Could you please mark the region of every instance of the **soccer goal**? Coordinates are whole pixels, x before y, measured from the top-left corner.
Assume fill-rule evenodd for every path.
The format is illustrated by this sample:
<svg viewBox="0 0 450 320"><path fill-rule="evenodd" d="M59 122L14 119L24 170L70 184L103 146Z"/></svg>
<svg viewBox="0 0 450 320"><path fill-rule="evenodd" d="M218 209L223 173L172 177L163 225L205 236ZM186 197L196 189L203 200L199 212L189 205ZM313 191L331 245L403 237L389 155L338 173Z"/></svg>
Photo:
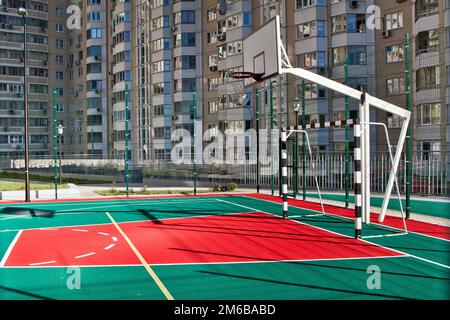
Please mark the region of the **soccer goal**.
<svg viewBox="0 0 450 320"><path fill-rule="evenodd" d="M391 157L392 166L383 199L382 207L378 220L378 224L383 224L390 198L395 184L400 202L401 202L397 179L397 174L411 116L411 112L375 97L366 92L363 92L307 70L293 67L281 39L281 31L280 16L275 17L243 41L243 71L233 73L234 78L253 78L257 83L277 75L290 74L310 82L318 84L331 90L359 101L359 117L354 126L355 138L359 143L355 147L355 164L361 167L355 169L354 177L355 181L355 236L361 237L361 223L371 224L370 214L371 210L370 203L371 192L370 187L370 126L381 124L370 121L369 111L371 107L388 112L399 117L403 121L396 151L394 155L389 145L389 150ZM309 131L305 128L282 128L282 138L286 138L295 131L305 134ZM283 215L287 215L287 199L283 208ZM360 182L360 190L356 186Z"/></svg>

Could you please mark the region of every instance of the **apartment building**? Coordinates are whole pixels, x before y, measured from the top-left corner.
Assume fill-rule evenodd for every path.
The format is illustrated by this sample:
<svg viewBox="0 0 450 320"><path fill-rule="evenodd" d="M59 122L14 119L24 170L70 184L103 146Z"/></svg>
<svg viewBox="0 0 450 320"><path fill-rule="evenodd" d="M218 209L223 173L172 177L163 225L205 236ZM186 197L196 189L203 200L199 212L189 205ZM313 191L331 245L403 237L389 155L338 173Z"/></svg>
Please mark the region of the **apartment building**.
<svg viewBox="0 0 450 320"><path fill-rule="evenodd" d="M56 52L55 43L49 42L48 27L55 22L53 17L49 17L47 1L0 1L0 156L7 158L20 158L23 151L24 126L23 101L24 86L23 81L24 72L23 68L24 54L24 26L22 17L17 14L17 9L24 4L29 13L26 19L27 29L27 56L28 66L27 70L28 82L29 120L29 155L38 156L48 154L49 148L49 131L48 104L51 96L48 84L50 74L55 74L55 67L49 67L50 59L55 59L55 55L50 55L51 52Z"/></svg>
<svg viewBox="0 0 450 320"><path fill-rule="evenodd" d="M157 163L170 161L172 148L179 140L172 138L172 131L178 129L184 129L193 134L194 120L193 108L195 103L197 107L197 118L199 131L201 136L201 129L203 105L202 31L201 27L202 11L202 1L176 1L155 0L151 1L137 1L133 28L136 32L133 47L135 51L133 55L136 59L133 66L136 89L135 98L138 102L136 109L138 127L137 138L136 163L148 162ZM201 147L197 151L201 152Z"/></svg>
<svg viewBox="0 0 450 320"><path fill-rule="evenodd" d="M443 0L417 0L412 8L412 56L413 102L412 110L413 114L413 150L424 153L435 152L436 157L449 152L448 145L449 141L448 110L449 97L448 93L449 79L449 49L450 45L449 38L449 25L450 2Z"/></svg>
<svg viewBox="0 0 450 320"><path fill-rule="evenodd" d="M135 108L133 108L134 98L133 93L132 70L132 25L131 21L132 13L132 4L130 0L116 0L112 5L110 18L111 23L108 24L107 30L113 31L108 33L111 37L108 48L109 53L107 66L110 81L107 83L111 85L109 89L112 109L110 113L112 117L111 135L108 137L111 141L111 145L112 156L117 159L125 159L125 151L128 147L128 159L132 160L133 155L136 118ZM128 116L125 110L128 108ZM125 123L128 118L128 124ZM128 137L125 136L128 131Z"/></svg>
<svg viewBox="0 0 450 320"><path fill-rule="evenodd" d="M185 129L193 133L194 91L199 133L197 137L201 150L211 144L218 133L228 131L239 133L255 126L255 86L247 87L245 81L232 79L229 72L242 70L242 40L279 13L282 18L281 36L293 65L310 70L368 92L405 108L405 33L411 33L411 98L413 151L449 151L449 63L450 30L448 17L450 0L385 1L375 0L292 0L190 0L180 1L158 0L91 0L75 1L81 10L81 29L67 28L67 8L73 1L0 1L0 157L19 157L23 143L23 25L16 9L24 4L28 10L28 65L30 125L30 155L47 156L52 153L54 91L56 92L57 122L65 127L61 138L63 155L123 159L125 152L125 88L129 88L129 158L136 164L171 162L171 150L178 140L171 137L173 129ZM271 128L271 110L274 128L295 123L294 100L302 95L301 80L295 77L277 76L260 84L260 128ZM315 84L305 83L306 122L345 119L346 99ZM343 151L345 147L345 131L341 129L312 131L310 138L316 151ZM392 141L396 141L399 130L399 119L390 114L373 110L371 118L389 125ZM375 4L381 8L380 29L367 27L368 7ZM383 130L372 129L373 151L384 151L386 146ZM350 118L357 116L358 102L349 99ZM273 110L270 104L270 83L273 89ZM349 75L345 79L346 60Z"/></svg>

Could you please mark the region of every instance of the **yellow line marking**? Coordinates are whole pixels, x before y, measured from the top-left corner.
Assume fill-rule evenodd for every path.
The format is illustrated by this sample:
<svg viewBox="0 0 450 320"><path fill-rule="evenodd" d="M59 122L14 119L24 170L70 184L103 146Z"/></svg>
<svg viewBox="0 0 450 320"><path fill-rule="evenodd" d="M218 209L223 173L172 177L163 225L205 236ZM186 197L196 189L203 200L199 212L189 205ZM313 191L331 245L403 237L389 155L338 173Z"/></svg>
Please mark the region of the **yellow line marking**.
<svg viewBox="0 0 450 320"><path fill-rule="evenodd" d="M168 300L174 300L173 296L171 294L150 266L150 265L138 250L127 236L117 223L108 212L105 212L113 224L127 242L140 261L141 263L155 282L159 288Z"/></svg>

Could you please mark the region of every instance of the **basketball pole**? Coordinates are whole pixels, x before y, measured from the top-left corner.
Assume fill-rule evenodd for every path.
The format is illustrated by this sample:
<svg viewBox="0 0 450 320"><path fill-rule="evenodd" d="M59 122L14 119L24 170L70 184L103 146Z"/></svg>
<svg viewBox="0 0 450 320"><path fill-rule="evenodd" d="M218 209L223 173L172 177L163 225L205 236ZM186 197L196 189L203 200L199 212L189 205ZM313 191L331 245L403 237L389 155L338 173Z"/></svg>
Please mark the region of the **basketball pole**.
<svg viewBox="0 0 450 320"><path fill-rule="evenodd" d="M197 195L197 174L196 155L196 92L193 92L193 152L193 167L194 191L194 195Z"/></svg>
<svg viewBox="0 0 450 320"><path fill-rule="evenodd" d="M411 194L411 178L412 174L411 165L411 129L409 125L408 127L406 137L406 206L405 210L406 214L406 219L410 219L410 214L411 206L410 202ZM406 42L405 48L406 54L406 68L406 107L409 112L411 108L411 81L410 58L411 49L410 46L410 35L411 34L407 33L405 42Z"/></svg>
<svg viewBox="0 0 450 320"><path fill-rule="evenodd" d="M306 198L306 181L307 183L306 174L306 139L305 135L302 135L302 159L303 163L302 174L303 181L302 185L303 199L305 202ZM302 80L302 98L301 96L302 102L302 126L305 126L306 122L306 108L305 89L306 85L305 84L305 80Z"/></svg>
<svg viewBox="0 0 450 320"><path fill-rule="evenodd" d="M350 169L349 154L349 127L350 126L346 125L345 130L345 207L348 208L349 206L349 197L350 181L350 177L349 173ZM348 56L347 54L345 61L345 84L348 85L349 69L349 65ZM349 104L349 98L346 94L345 99L345 112L346 120L350 119Z"/></svg>
<svg viewBox="0 0 450 320"><path fill-rule="evenodd" d="M259 134L259 85L257 85L256 90L256 113L255 111L256 119L256 145L257 143L256 152L256 188L258 194L260 191L260 174L259 169L260 171L259 164L260 141Z"/></svg>
<svg viewBox="0 0 450 320"><path fill-rule="evenodd" d="M270 146L271 144L271 174L271 195L274 196L274 178L275 180L274 171L274 162L273 143L273 139L274 119L273 90L273 84L271 79L270 84L270 125L271 131L270 135L271 139Z"/></svg>

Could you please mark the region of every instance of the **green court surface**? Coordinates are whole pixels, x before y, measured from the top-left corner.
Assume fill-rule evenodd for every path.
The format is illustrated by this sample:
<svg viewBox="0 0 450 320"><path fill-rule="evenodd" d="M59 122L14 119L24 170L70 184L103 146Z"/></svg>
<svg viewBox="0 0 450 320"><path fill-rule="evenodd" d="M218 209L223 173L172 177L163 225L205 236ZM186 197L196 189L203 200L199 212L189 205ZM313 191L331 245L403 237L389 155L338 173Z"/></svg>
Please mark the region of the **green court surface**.
<svg viewBox="0 0 450 320"><path fill-rule="evenodd" d="M423 199L411 198L411 213L420 214L436 217L450 219L450 198L434 199ZM323 199L328 200L340 202L345 202L345 194L335 194L325 193L321 195ZM388 206L388 209L400 211L400 207L398 199L393 196L390 199ZM381 208L383 200L383 196L375 196L371 195L371 206ZM313 193L307 193L307 197L319 198L317 194ZM350 195L349 198L349 202L354 204L354 196ZM403 208L405 211L406 204L403 198L402 203ZM302 193L298 193L298 198L302 197Z"/></svg>
<svg viewBox="0 0 450 320"><path fill-rule="evenodd" d="M168 298L160 287L162 283L175 300L258 299L292 300L309 299L450 299L450 245L447 237L432 237L415 231L403 236L375 238L365 241L352 239L354 232L354 221L333 218L329 216L307 216L314 212L309 209L290 206L289 214L301 216L293 221L280 219L282 204L248 196L195 197L36 203L28 204L4 204L0 206L0 300L17 299L153 299L158 300ZM58 237L58 233L79 230L73 237L83 237L93 230L107 232L117 237L116 246L100 257L99 252L85 263L73 264L70 255L66 252L88 244ZM158 279L153 278L137 258L129 244L115 229L105 212L109 213L131 242L146 260ZM30 266L26 256L40 255L54 259L54 265ZM299 254L298 258L267 260L267 255L276 257L287 248ZM364 228L365 236L390 232L373 226ZM379 288L369 286L374 276L370 271L375 267L379 272ZM108 255L119 249L124 251L116 260ZM41 232L49 236L49 240L31 237ZM95 238L84 238L89 245L97 244ZM119 260L128 255L130 260ZM380 254L370 254L378 249ZM227 242L230 238L238 241Z"/></svg>

